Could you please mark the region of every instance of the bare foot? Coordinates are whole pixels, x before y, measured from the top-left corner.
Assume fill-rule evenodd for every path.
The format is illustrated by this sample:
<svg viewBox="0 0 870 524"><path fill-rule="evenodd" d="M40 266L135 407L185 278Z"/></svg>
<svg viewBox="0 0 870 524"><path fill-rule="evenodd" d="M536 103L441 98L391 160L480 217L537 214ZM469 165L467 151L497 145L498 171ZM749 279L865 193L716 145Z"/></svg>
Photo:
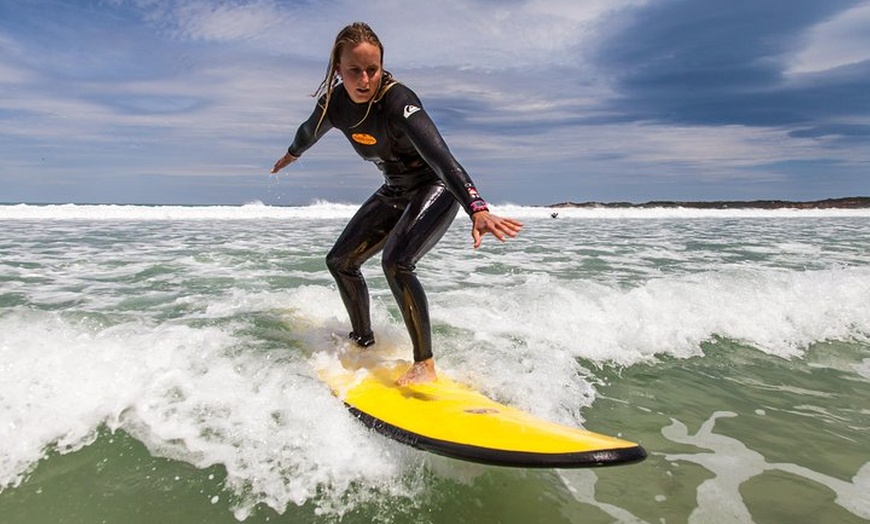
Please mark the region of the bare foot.
<svg viewBox="0 0 870 524"><path fill-rule="evenodd" d="M426 360L414 363L408 371L396 380L396 385L401 386L430 382L434 382L437 378L435 370L434 360L430 358Z"/></svg>

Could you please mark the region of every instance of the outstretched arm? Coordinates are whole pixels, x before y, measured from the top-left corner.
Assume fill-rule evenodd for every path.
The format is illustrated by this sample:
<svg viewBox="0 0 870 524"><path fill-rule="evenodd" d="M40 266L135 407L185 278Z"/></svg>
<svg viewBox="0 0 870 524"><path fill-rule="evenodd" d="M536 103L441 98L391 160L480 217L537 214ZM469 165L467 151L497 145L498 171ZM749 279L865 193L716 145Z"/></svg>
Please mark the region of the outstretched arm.
<svg viewBox="0 0 870 524"><path fill-rule="evenodd" d="M298 159L301 154L317 142L326 132L332 128L332 125L328 118L324 118L323 113L325 105L325 98L321 99L308 119L298 128L293 142L286 153L276 162L271 170L272 175L278 172Z"/></svg>

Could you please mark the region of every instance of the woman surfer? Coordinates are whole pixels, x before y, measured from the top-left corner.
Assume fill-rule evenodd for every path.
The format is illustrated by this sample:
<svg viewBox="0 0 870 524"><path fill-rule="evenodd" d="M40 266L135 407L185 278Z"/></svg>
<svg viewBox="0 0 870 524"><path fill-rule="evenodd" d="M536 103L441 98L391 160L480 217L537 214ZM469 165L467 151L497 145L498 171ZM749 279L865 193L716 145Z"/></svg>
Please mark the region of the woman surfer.
<svg viewBox="0 0 870 524"><path fill-rule="evenodd" d="M479 247L485 234L490 233L500 240L516 236L523 225L517 221L491 214L467 173L453 156L414 92L394 79L383 67L383 45L368 25L358 22L343 28L336 37L325 78L313 96L320 97L313 113L299 128L286 154L275 163L271 173L276 173L296 160L332 128L341 130L362 159L374 162L383 173L385 182L361 207L346 226L327 256L327 266L335 280L352 325L350 337L358 346L367 347L374 343L370 317L368 290L360 268L365 261L382 250L382 266L392 292L397 301L413 345L414 365L396 381L400 385L436 380L427 298L414 271L419 259L432 248L449 228L460 205L471 218L474 248Z"/></svg>

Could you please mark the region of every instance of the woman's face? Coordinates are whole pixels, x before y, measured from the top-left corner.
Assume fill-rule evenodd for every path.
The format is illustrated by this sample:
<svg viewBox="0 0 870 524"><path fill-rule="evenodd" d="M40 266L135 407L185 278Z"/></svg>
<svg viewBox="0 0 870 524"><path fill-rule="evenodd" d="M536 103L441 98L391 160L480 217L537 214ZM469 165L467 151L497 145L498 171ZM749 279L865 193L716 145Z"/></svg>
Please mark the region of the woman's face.
<svg viewBox="0 0 870 524"><path fill-rule="evenodd" d="M339 59L338 70L340 76L351 99L356 103L365 103L371 100L380 85L382 75L380 50L377 46L364 42L352 48L347 46L342 49Z"/></svg>

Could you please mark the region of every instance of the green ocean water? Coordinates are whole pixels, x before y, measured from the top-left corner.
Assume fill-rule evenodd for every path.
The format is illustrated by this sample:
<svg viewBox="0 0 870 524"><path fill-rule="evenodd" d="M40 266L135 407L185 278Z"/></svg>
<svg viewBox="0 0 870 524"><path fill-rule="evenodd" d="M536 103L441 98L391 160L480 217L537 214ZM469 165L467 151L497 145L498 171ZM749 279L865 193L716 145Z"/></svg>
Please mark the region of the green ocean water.
<svg viewBox="0 0 870 524"><path fill-rule="evenodd" d="M470 254L464 227L451 231L420 272L428 277L440 371L473 384L494 397L555 420L639 442L650 454L644 462L630 466L575 470L533 470L475 465L414 450L370 432L357 423L314 377L314 363L332 333L346 329L339 300L321 261L343 220L311 217L304 224L275 221L44 220L4 222L0 268L0 523L220 523L224 522L463 523L682 523L854 523L870 521L870 264L868 219L674 218L528 220L523 240ZM408 348L394 307L375 266L370 279L379 344L401 357Z"/></svg>
<svg viewBox="0 0 870 524"><path fill-rule="evenodd" d="M341 515L319 515L315 504L287 507L283 515L260 505L245 522L444 522L688 522L698 510L697 492L706 482L721 490L707 509L710 522L775 522L812 523L825 522L866 523L867 486L853 483L858 468L870 454L870 413L855 400L870 398L870 383L853 379L847 368L860 365L867 353L866 346L832 343L815 345L802 361L774 360L746 347L720 341L707 357L638 366L629 370L601 370L600 397L591 408L583 410L587 428L639 440L651 454L642 464L607 469L546 471L474 466L439 457L420 457L421 467L408 473L426 486L411 498L369 494L374 500L363 502ZM187 463L152 456L144 445L121 430L112 433L103 427L91 444L73 453L49 452L21 485L0 495L0 513L6 523L99 522L151 523L156 522L236 522L232 509L238 495L224 489L224 472L220 466L199 469ZM839 495L865 503L858 515L836 503ZM439 478L439 470L464 469L468 478ZM682 443L662 433L668 428L686 437ZM720 479L730 477L742 481L738 486ZM831 369L832 361L845 370Z"/></svg>

